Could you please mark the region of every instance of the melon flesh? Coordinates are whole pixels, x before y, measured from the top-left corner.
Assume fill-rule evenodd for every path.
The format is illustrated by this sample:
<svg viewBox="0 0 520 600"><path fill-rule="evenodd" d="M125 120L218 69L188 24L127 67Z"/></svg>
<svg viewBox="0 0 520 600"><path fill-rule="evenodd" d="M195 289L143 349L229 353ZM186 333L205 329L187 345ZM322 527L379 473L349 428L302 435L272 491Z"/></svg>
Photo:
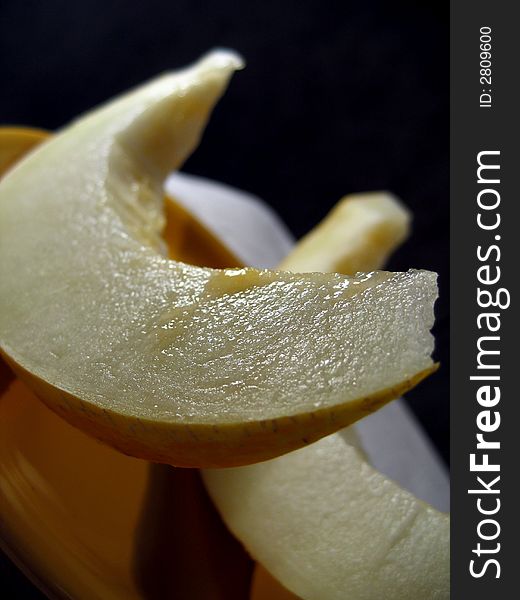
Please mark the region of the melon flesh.
<svg viewBox="0 0 520 600"><path fill-rule="evenodd" d="M12 169L0 183L0 346L3 356L24 381L54 410L75 425L128 454L181 466L232 466L266 459L306 444L351 423L412 387L431 371L433 305L436 295L436 275L425 271L401 273L375 272L352 277L330 274L235 269L221 270L197 267L169 259L162 235L164 224L162 183L169 170L178 168L197 143L212 108L240 63L234 54L216 52L184 71L164 76L86 115L51 139Z"/></svg>
<svg viewBox="0 0 520 600"><path fill-rule="evenodd" d="M203 475L207 488L227 525L258 561L252 586L251 600L297 598L308 600L370 600L382 598L386 600L440 600L449 598L449 517L422 502L370 466L353 426L332 435L308 447L267 462L234 469L205 470ZM408 232L409 214L397 199L387 193L347 197L283 261L283 268L303 272L309 266L348 272L355 268L379 267Z"/></svg>
<svg viewBox="0 0 520 600"><path fill-rule="evenodd" d="M231 469L204 470L204 479L211 496L231 531L243 542L247 550L287 588L305 600L419 600L446 600L449 596L449 517L425 504L372 468L366 461L351 430L347 429L323 439L308 447L263 463Z"/></svg>

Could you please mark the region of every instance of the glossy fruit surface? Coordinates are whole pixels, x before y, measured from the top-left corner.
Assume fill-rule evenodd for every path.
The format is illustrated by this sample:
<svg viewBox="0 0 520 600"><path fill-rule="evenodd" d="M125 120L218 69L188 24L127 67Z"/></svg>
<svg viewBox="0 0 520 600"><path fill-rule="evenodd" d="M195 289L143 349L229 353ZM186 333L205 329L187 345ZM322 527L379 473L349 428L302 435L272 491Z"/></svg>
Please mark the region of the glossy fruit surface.
<svg viewBox="0 0 520 600"><path fill-rule="evenodd" d="M433 305L436 295L435 275L424 271L362 274L354 278L322 273L300 274L249 269L217 270L192 266L166 258L162 184L169 170L178 167L194 148L210 112L240 61L234 55L217 51L185 71L163 76L78 120L24 160L1 181L0 192L0 348L12 368L54 410L71 423L128 454L180 466L229 466L256 462L292 450L351 423L409 389L431 371Z"/></svg>

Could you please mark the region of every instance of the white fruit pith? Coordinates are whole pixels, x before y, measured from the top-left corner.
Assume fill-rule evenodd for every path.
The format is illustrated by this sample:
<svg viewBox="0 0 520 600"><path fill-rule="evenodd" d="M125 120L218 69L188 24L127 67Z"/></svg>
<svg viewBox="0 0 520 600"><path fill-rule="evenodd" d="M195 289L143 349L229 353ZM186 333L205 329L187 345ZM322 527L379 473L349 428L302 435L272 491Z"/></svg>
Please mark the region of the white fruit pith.
<svg viewBox="0 0 520 600"><path fill-rule="evenodd" d="M8 361L51 407L70 421L128 453L187 466L238 464L276 455L344 426L410 387L431 369L433 305L436 295L435 275L424 271L361 274L351 279L340 275L302 274L244 269L222 271L195 267L167 259L163 238L162 183L169 170L179 167L197 143L209 113L240 61L230 53L213 53L192 68L160 78L78 120L15 167L0 184L0 347Z"/></svg>

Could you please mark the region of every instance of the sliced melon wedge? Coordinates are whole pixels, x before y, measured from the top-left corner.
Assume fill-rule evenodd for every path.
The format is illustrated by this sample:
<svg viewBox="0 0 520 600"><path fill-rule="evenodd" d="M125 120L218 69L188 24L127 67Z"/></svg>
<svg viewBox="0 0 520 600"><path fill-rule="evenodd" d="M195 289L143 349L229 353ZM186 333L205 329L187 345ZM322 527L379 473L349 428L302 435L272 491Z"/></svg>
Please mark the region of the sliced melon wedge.
<svg viewBox="0 0 520 600"><path fill-rule="evenodd" d="M204 471L204 479L208 489L229 528L245 545L247 550L286 587L305 600L370 600L382 598L386 600L443 600L449 598L449 518L423 503L376 471L367 463L363 455L348 438L351 433L347 430L320 440L311 447L259 464L246 467Z"/></svg>
<svg viewBox="0 0 520 600"><path fill-rule="evenodd" d="M411 217L410 212L394 195L387 192L372 192L349 195L340 200L321 222L302 238L278 267L285 270L295 270L292 265L298 265L298 270L306 272L336 272L353 275L361 271L370 271L381 268L395 248L405 240L408 235Z"/></svg>
<svg viewBox="0 0 520 600"><path fill-rule="evenodd" d="M440 600L449 598L449 517L427 505L371 467L362 449L354 426L332 435L308 447L263 463L233 469L205 470L203 476L207 487L225 522L259 563L256 567L252 587L251 600L302 598L306 600L370 600L382 598L386 600ZM354 264L364 268L390 254L407 232L409 218L406 209L390 194L358 196L342 202L357 204L354 212L336 209L308 236L317 252L312 252L304 239L282 263L286 269L305 270L309 262L316 267L348 271ZM405 228L401 235L380 237L377 232L382 230L395 231Z"/></svg>
<svg viewBox="0 0 520 600"><path fill-rule="evenodd" d="M42 142L48 136L44 131L37 129L21 127L5 127L0 127L0 179L27 153ZM0 356L0 395L12 380L13 376L11 371Z"/></svg>
<svg viewBox="0 0 520 600"><path fill-rule="evenodd" d="M433 305L436 295L435 275L424 271L361 274L355 277L241 269L217 270L196 267L168 259L162 233L164 226L162 182L169 171L178 167L197 143L209 113L240 61L235 55L217 51L185 71L165 75L78 120L32 154L0 182L0 348L8 363L53 410L75 425L128 454L181 466L233 466L263 460L302 446L351 423L407 390L431 372Z"/></svg>

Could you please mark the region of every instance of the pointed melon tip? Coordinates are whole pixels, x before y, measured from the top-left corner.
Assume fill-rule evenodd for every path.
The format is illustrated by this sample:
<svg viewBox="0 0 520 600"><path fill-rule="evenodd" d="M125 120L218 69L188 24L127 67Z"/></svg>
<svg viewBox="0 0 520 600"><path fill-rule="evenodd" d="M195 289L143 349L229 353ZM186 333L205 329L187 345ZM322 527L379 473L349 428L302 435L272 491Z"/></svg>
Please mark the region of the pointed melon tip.
<svg viewBox="0 0 520 600"><path fill-rule="evenodd" d="M245 66L245 59L236 51L228 48L220 47L216 47L203 55L198 62L201 67L206 65L212 69L235 70L242 70Z"/></svg>

